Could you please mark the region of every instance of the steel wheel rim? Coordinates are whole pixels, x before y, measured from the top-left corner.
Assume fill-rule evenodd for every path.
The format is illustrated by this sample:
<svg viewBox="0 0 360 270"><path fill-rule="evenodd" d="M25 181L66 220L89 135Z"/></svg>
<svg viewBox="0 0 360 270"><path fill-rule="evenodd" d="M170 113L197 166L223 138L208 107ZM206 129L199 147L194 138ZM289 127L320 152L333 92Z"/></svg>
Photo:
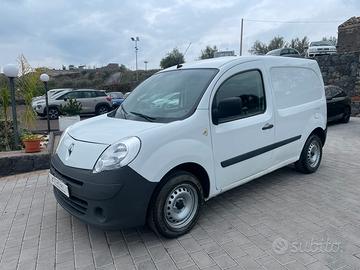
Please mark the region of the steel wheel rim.
<svg viewBox="0 0 360 270"><path fill-rule="evenodd" d="M52 119L56 119L58 117L58 113L57 110L53 109L50 109L49 112L49 118Z"/></svg>
<svg viewBox="0 0 360 270"><path fill-rule="evenodd" d="M321 153L321 148L320 144L316 141L312 141L310 145L309 146L307 153L307 158L309 166L313 168L317 166L319 162Z"/></svg>
<svg viewBox="0 0 360 270"><path fill-rule="evenodd" d="M176 229L180 229L188 225L193 219L197 211L198 205L198 194L196 190L192 185L188 184L182 184L175 187L169 194L164 204L164 211L165 221L167 225L171 228Z"/></svg>
<svg viewBox="0 0 360 270"><path fill-rule="evenodd" d="M99 114L103 114L107 112L107 108L105 107L100 107L99 110Z"/></svg>

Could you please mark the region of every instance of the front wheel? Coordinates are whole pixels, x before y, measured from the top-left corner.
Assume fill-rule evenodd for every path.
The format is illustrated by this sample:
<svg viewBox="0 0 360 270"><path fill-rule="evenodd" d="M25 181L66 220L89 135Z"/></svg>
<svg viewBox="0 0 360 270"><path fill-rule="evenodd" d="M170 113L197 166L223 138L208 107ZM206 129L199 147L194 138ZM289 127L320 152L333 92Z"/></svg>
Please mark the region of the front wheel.
<svg viewBox="0 0 360 270"><path fill-rule="evenodd" d="M168 238L175 238L189 232L196 223L198 219L200 210L204 200L202 187L198 179L191 173L184 171L178 171L166 177L164 186L163 185L155 196L150 206L148 218L148 224L154 231Z"/></svg>
<svg viewBox="0 0 360 270"><path fill-rule="evenodd" d="M312 173L316 171L320 165L320 164L322 157L322 142L320 138L316 135L315 134L310 136L307 140L301 153L300 158L295 164L296 169L301 172L304 173Z"/></svg>
<svg viewBox="0 0 360 270"><path fill-rule="evenodd" d="M350 107L345 107L342 119L341 120L342 123L348 123L350 119L351 114L351 110Z"/></svg>

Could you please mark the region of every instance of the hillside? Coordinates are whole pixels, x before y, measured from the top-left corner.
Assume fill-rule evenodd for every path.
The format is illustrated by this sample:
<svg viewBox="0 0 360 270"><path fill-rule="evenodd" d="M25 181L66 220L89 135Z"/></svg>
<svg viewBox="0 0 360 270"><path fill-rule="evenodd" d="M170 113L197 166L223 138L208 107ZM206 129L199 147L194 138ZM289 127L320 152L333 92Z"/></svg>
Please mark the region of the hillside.
<svg viewBox="0 0 360 270"><path fill-rule="evenodd" d="M86 88L103 89L111 91L117 91L126 92L130 91L143 81L158 71L159 70L150 70L146 71L142 70L138 70L138 80L136 80L136 72L125 68L124 66L117 67L104 67L95 69L73 70L45 70L50 75L49 88Z"/></svg>

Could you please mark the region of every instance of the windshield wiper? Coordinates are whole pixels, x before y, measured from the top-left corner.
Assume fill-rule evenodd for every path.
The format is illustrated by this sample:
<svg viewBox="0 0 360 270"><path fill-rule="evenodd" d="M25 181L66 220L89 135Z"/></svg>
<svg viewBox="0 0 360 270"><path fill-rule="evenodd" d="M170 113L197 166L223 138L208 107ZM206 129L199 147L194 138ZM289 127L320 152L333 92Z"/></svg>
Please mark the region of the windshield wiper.
<svg viewBox="0 0 360 270"><path fill-rule="evenodd" d="M151 122L154 122L152 121L156 120L156 118L140 113L131 111L130 113L134 115L138 116L147 120Z"/></svg>

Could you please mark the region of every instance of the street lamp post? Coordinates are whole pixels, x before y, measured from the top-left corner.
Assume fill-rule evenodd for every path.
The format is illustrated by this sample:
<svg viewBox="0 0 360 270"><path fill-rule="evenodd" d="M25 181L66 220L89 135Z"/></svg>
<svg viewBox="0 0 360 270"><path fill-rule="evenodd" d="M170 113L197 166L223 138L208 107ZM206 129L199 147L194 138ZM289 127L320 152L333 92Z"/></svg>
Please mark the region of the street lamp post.
<svg viewBox="0 0 360 270"><path fill-rule="evenodd" d="M48 75L45 73L44 73L40 75L40 80L44 83L45 91L45 97L46 107L47 123L47 128L49 134L50 132L50 125L48 109L48 87L47 83L49 80L49 75Z"/></svg>
<svg viewBox="0 0 360 270"><path fill-rule="evenodd" d="M137 58L138 58L137 56L138 52L138 48L137 43L140 41L138 36L136 37L131 37L131 40L135 42L135 59L136 69L135 67L136 73L136 79L138 82L138 62Z"/></svg>
<svg viewBox="0 0 360 270"><path fill-rule="evenodd" d="M15 147L19 147L19 138L17 122L16 104L15 97L15 89L14 80L18 75L19 70L17 66L12 64L7 64L3 69L4 74L8 77L9 81L11 96L12 115L13 123L14 135L14 139Z"/></svg>
<svg viewBox="0 0 360 270"><path fill-rule="evenodd" d="M148 61L144 61L145 67L145 71L147 71L147 67Z"/></svg>

